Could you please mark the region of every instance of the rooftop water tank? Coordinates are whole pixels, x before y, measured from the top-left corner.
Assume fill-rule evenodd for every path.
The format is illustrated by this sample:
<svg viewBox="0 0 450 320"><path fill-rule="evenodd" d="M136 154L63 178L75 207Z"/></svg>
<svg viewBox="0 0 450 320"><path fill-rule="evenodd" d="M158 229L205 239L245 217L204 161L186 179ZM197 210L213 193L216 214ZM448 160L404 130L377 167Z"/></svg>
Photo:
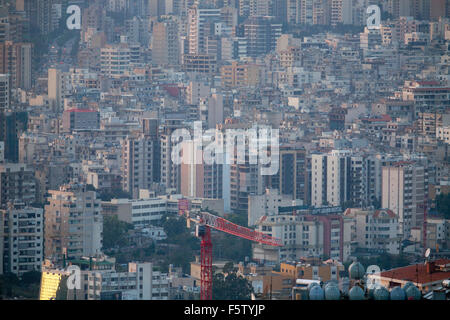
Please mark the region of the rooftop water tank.
<svg viewBox="0 0 450 320"><path fill-rule="evenodd" d="M416 286L412 285L406 289L406 295L408 300L420 300L422 296L420 291Z"/></svg>
<svg viewBox="0 0 450 320"><path fill-rule="evenodd" d="M364 292L362 288L358 286L355 286L351 288L349 292L349 299L352 300L363 300L364 298Z"/></svg>
<svg viewBox="0 0 450 320"><path fill-rule="evenodd" d="M406 298L406 294L404 289L400 287L395 287L391 290L390 295L390 299L393 300L405 300Z"/></svg>
<svg viewBox="0 0 450 320"><path fill-rule="evenodd" d="M320 285L317 283L311 283L309 285L308 283L307 289L309 293L313 287L318 286Z"/></svg>
<svg viewBox="0 0 450 320"><path fill-rule="evenodd" d="M362 264L358 262L353 262L349 267L349 275L351 279L358 280L363 278L365 274L365 270Z"/></svg>
<svg viewBox="0 0 450 320"><path fill-rule="evenodd" d="M375 288L374 295L374 299L377 300L389 300L390 296L390 294L388 290L384 287L381 286L376 289Z"/></svg>
<svg viewBox="0 0 450 320"><path fill-rule="evenodd" d="M310 301L311 300L324 300L324 290L319 286L313 286L310 291L309 294Z"/></svg>
<svg viewBox="0 0 450 320"><path fill-rule="evenodd" d="M407 282L403 285L403 288L405 291L409 288L407 287L414 286L414 284L410 281L409 281Z"/></svg>
<svg viewBox="0 0 450 320"><path fill-rule="evenodd" d="M325 299L328 300L339 300L341 295L338 287L334 285L329 285L325 290Z"/></svg>
<svg viewBox="0 0 450 320"><path fill-rule="evenodd" d="M329 281L331 282L327 282L324 286L324 290L325 290L330 287L338 287L338 283L337 283L333 281Z"/></svg>
<svg viewBox="0 0 450 320"><path fill-rule="evenodd" d="M374 296L375 288L368 288L367 290L368 298L370 299L374 299Z"/></svg>

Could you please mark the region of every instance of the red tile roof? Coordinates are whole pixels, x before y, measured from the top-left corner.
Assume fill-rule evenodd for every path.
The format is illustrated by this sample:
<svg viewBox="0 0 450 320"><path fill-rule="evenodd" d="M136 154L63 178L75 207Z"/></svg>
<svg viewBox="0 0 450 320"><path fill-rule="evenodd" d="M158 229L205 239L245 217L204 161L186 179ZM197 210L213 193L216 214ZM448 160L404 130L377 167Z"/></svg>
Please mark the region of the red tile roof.
<svg viewBox="0 0 450 320"><path fill-rule="evenodd" d="M381 215L386 214L391 218L395 218L396 216L396 215L392 210L388 209L380 209L375 211L374 216L375 218L379 218L380 216Z"/></svg>
<svg viewBox="0 0 450 320"><path fill-rule="evenodd" d="M421 263L422 264L412 265L398 268L387 271L381 272L381 277L387 278L391 278L397 280L411 281L417 283L424 284L443 280L450 279L450 271L438 271L439 265L450 265L450 259L440 259L434 261L436 267L434 272L430 274L427 272L427 268L425 264Z"/></svg>

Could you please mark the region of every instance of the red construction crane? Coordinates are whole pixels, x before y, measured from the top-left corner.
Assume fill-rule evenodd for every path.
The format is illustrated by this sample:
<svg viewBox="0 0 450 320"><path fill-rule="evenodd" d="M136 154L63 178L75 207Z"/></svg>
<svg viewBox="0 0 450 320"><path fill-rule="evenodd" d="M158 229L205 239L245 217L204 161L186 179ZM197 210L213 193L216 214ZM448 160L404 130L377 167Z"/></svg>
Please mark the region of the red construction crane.
<svg viewBox="0 0 450 320"><path fill-rule="evenodd" d="M422 239L423 252L425 253L427 249L427 226L428 206L428 199L426 195L423 204L418 204L419 209L420 208L423 208L424 211L423 214Z"/></svg>
<svg viewBox="0 0 450 320"><path fill-rule="evenodd" d="M240 226L225 219L206 212L196 212L191 214L189 210L189 202L187 199L183 199L178 202L179 215L183 216L187 219L188 227L190 227L190 222L192 221L196 223L196 234L201 240L201 295L200 293L201 300L212 300L212 251L211 228L225 232L245 239L272 246L282 246L281 240L248 228Z"/></svg>

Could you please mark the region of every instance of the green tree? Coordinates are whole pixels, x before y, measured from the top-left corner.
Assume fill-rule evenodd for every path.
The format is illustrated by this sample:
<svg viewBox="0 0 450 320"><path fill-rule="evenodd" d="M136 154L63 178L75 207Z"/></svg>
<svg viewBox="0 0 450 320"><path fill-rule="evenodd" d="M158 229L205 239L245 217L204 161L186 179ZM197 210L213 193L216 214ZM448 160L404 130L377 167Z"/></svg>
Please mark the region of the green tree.
<svg viewBox="0 0 450 320"><path fill-rule="evenodd" d="M444 214L444 216L446 219L450 219L450 194L441 194L436 197L436 207L438 212Z"/></svg>
<svg viewBox="0 0 450 320"><path fill-rule="evenodd" d="M223 273L226 274L234 272L238 271L236 270L238 269L234 267L234 263L230 261L231 262L227 262L224 266L223 269Z"/></svg>
<svg viewBox="0 0 450 320"><path fill-rule="evenodd" d="M100 194L100 199L103 201L111 201L111 199L129 199L131 198L130 194L126 192L121 189L114 189L109 193L104 192Z"/></svg>
<svg viewBox="0 0 450 320"><path fill-rule="evenodd" d="M40 283L41 277L41 273L37 271L31 271L24 273L21 278L21 283L24 285L26 285Z"/></svg>
<svg viewBox="0 0 450 320"><path fill-rule="evenodd" d="M232 272L225 276L221 273L217 273L213 275L212 291L213 289L212 296L214 300L249 300L253 291L251 283L246 279L235 272Z"/></svg>
<svg viewBox="0 0 450 320"><path fill-rule="evenodd" d="M127 245L127 239L126 237L129 230L133 229L133 225L124 221L120 221L116 215L105 215L103 222L103 248L106 249L113 248L117 246L123 246Z"/></svg>
<svg viewBox="0 0 450 320"><path fill-rule="evenodd" d="M188 230L186 227L186 222L184 219L173 217L166 217L163 222L162 225L167 236L170 242L174 242L188 232Z"/></svg>

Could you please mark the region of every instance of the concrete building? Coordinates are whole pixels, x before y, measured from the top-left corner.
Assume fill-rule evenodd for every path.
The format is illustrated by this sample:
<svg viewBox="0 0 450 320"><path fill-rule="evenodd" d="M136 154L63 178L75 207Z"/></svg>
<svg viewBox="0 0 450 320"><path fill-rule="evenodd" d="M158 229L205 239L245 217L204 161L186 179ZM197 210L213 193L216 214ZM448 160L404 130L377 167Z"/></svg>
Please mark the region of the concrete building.
<svg viewBox="0 0 450 320"><path fill-rule="evenodd" d="M209 96L211 91L211 88L209 84L201 81L190 81L187 87L186 87L185 95L186 94L185 100L186 98L186 103L192 105L197 105L200 103L200 99Z"/></svg>
<svg viewBox="0 0 450 320"><path fill-rule="evenodd" d="M323 261L317 258L303 258L296 262L284 262L280 264L280 274L287 275L291 276L295 283L295 279L319 280L323 282L331 281L333 280L338 282L341 277L341 275L344 271L344 265L338 261L330 259L331 260Z"/></svg>
<svg viewBox="0 0 450 320"><path fill-rule="evenodd" d="M281 146L279 152L280 156L279 165L279 170L277 174L273 176L270 176L270 187L279 190L281 195L291 197L292 200L300 200L306 203L307 190L307 180L308 176L307 172L306 153L304 149L297 148L293 147Z"/></svg>
<svg viewBox="0 0 450 320"><path fill-rule="evenodd" d="M140 228L156 223L161 220L164 214L167 213L167 199L163 198L151 198L147 199L113 199L108 202L102 202L102 215L116 215L118 219L132 224Z"/></svg>
<svg viewBox="0 0 450 320"><path fill-rule="evenodd" d="M0 43L0 74L9 74L10 76L9 84L11 89L17 89L19 88L27 90L31 89L32 85L32 44L28 43L14 43L10 41Z"/></svg>
<svg viewBox="0 0 450 320"><path fill-rule="evenodd" d="M29 207L17 202L14 204L10 204L8 208L0 211L0 221L3 230L0 233L2 240L0 242L2 254L3 260L3 272L10 272L15 274L20 277L26 272L35 271L40 271L43 260L43 245L44 217L42 209Z"/></svg>
<svg viewBox="0 0 450 320"><path fill-rule="evenodd" d="M154 125L158 122L155 119L151 132L143 133L137 136L130 136L122 141L122 163L121 168L123 180L122 181L123 189L131 194L132 197L136 198L139 193L139 189L150 189L152 184L159 181L160 161L160 147L158 139L158 127Z"/></svg>
<svg viewBox="0 0 450 320"><path fill-rule="evenodd" d="M157 23L153 26L152 47L152 63L161 66L175 66L179 65L180 61L180 42L178 34L178 23L173 18L167 18L162 21Z"/></svg>
<svg viewBox="0 0 450 320"><path fill-rule="evenodd" d="M307 213L295 213L284 213L274 216L269 216L261 219L257 224L257 230L271 236L281 239L285 246L278 248L257 244L253 245L253 259L260 261L269 261L277 263L287 261L296 261L305 256L324 257L338 260L345 263L351 254L351 228L353 224L353 220L340 215L328 214L315 214L311 215Z"/></svg>
<svg viewBox="0 0 450 320"><path fill-rule="evenodd" d="M62 126L63 132L71 132L75 130L96 130L100 128L100 114L98 111L85 109L71 109L67 110L64 110L62 117Z"/></svg>
<svg viewBox="0 0 450 320"><path fill-rule="evenodd" d="M101 71L104 76L111 78L118 78L122 76L129 70L132 57L132 53L130 47L126 44L122 43L117 45L108 45L102 48L101 49Z"/></svg>
<svg viewBox="0 0 450 320"><path fill-rule="evenodd" d="M261 81L261 77L262 69L260 65L249 63L240 63L237 61L232 61L231 64L228 64L221 67L221 77L222 85L227 88L244 87L255 87L259 85Z"/></svg>
<svg viewBox="0 0 450 320"><path fill-rule="evenodd" d="M328 154L312 154L311 159L311 204L316 207L320 207L327 204L335 206L339 206L350 199L350 176L351 160L349 152L347 152L340 150L336 150Z"/></svg>
<svg viewBox="0 0 450 320"><path fill-rule="evenodd" d="M248 204L248 226L255 226L262 217L267 216L272 216L277 215L281 206L292 206L292 198L280 195L278 189L266 189L265 193L261 195L249 195Z"/></svg>
<svg viewBox="0 0 450 320"><path fill-rule="evenodd" d="M404 239L408 239L411 233L411 228L421 226L423 222L424 208L423 209L424 202L427 196L428 182L428 173L424 166L410 162L399 162L389 166L383 167L382 172L382 207L392 210L399 217L400 231Z"/></svg>
<svg viewBox="0 0 450 320"><path fill-rule="evenodd" d="M50 68L48 71L48 97L50 105L54 111L60 111L63 109L64 99L68 93L69 88L66 79L65 73L58 69L54 68Z"/></svg>
<svg viewBox="0 0 450 320"><path fill-rule="evenodd" d="M167 300L169 291L169 282L166 274L153 270L153 264L149 262L129 262L127 272L119 272L114 270L96 271L82 271L82 287L83 289L80 296L82 300Z"/></svg>
<svg viewBox="0 0 450 320"><path fill-rule="evenodd" d="M10 105L10 94L9 79L9 75L7 74L0 74L0 109L3 113L3 111L9 109Z"/></svg>
<svg viewBox="0 0 450 320"><path fill-rule="evenodd" d="M200 149L196 149L195 143L191 141L187 142L182 142L183 163L181 165L180 173L181 193L183 196L204 198L219 199L223 197L222 188L223 181L222 176L222 164L218 163L207 163L204 158L204 151Z"/></svg>
<svg viewBox="0 0 450 320"><path fill-rule="evenodd" d="M391 288L397 286L403 286L406 282L411 281L422 293L426 293L435 289L442 287L442 281L448 279L450 276L450 272L448 268L450 261L449 259L438 259L440 260L428 261L426 264L422 263L396 268L367 276L376 281L386 288Z"/></svg>
<svg viewBox="0 0 450 320"><path fill-rule="evenodd" d="M205 98L200 99L199 107L200 119L205 125L209 129L215 129L217 124L222 124L224 120L223 113L224 113L223 98L223 94L219 93L213 93Z"/></svg>
<svg viewBox="0 0 450 320"><path fill-rule="evenodd" d="M243 25L244 31L244 36L247 40L247 53L249 57L256 57L260 55L266 54L276 49L276 43L277 39L281 36L282 32L282 25L277 23L269 17L254 16L249 18L245 21Z"/></svg>
<svg viewBox="0 0 450 320"><path fill-rule="evenodd" d="M221 10L212 8L201 8L194 6L188 10L188 35L189 47L188 51L190 55L198 55L206 52L206 45L208 37L214 35L211 32L211 24L213 24L220 21L221 17Z"/></svg>
<svg viewBox="0 0 450 320"><path fill-rule="evenodd" d="M26 164L6 163L4 164L0 164L0 178L1 182L0 187L0 207L6 208L9 202L17 201L26 205L33 205L36 201L36 183L33 170L29 169Z"/></svg>
<svg viewBox="0 0 450 320"><path fill-rule="evenodd" d="M44 206L45 214L45 257L57 262L62 260L64 256L68 259L78 259L84 256L95 256L101 254L103 221L100 201L97 197L95 191L88 191L84 185L69 184L67 185L62 185L59 190L49 190L48 204Z"/></svg>
<svg viewBox="0 0 450 320"><path fill-rule="evenodd" d="M383 252L396 255L400 253L400 246L402 238L400 232L398 217L390 210L385 210L381 209L377 210L370 210L352 209L348 208L344 213L345 216L352 217L354 221L352 241L354 246L354 250L361 249L368 252Z"/></svg>
<svg viewBox="0 0 450 320"><path fill-rule="evenodd" d="M114 266L114 262L108 260L103 257L99 258L87 257L83 257L78 260L73 261L73 265L80 267L80 289L68 289L64 296L60 296L59 299L70 300L167 300L169 291L169 280L167 274L154 270L152 262L129 262L126 271L117 271ZM70 273L67 269L59 268L50 264L43 265L43 269L40 294L40 300L55 300L61 281L67 281Z"/></svg>

